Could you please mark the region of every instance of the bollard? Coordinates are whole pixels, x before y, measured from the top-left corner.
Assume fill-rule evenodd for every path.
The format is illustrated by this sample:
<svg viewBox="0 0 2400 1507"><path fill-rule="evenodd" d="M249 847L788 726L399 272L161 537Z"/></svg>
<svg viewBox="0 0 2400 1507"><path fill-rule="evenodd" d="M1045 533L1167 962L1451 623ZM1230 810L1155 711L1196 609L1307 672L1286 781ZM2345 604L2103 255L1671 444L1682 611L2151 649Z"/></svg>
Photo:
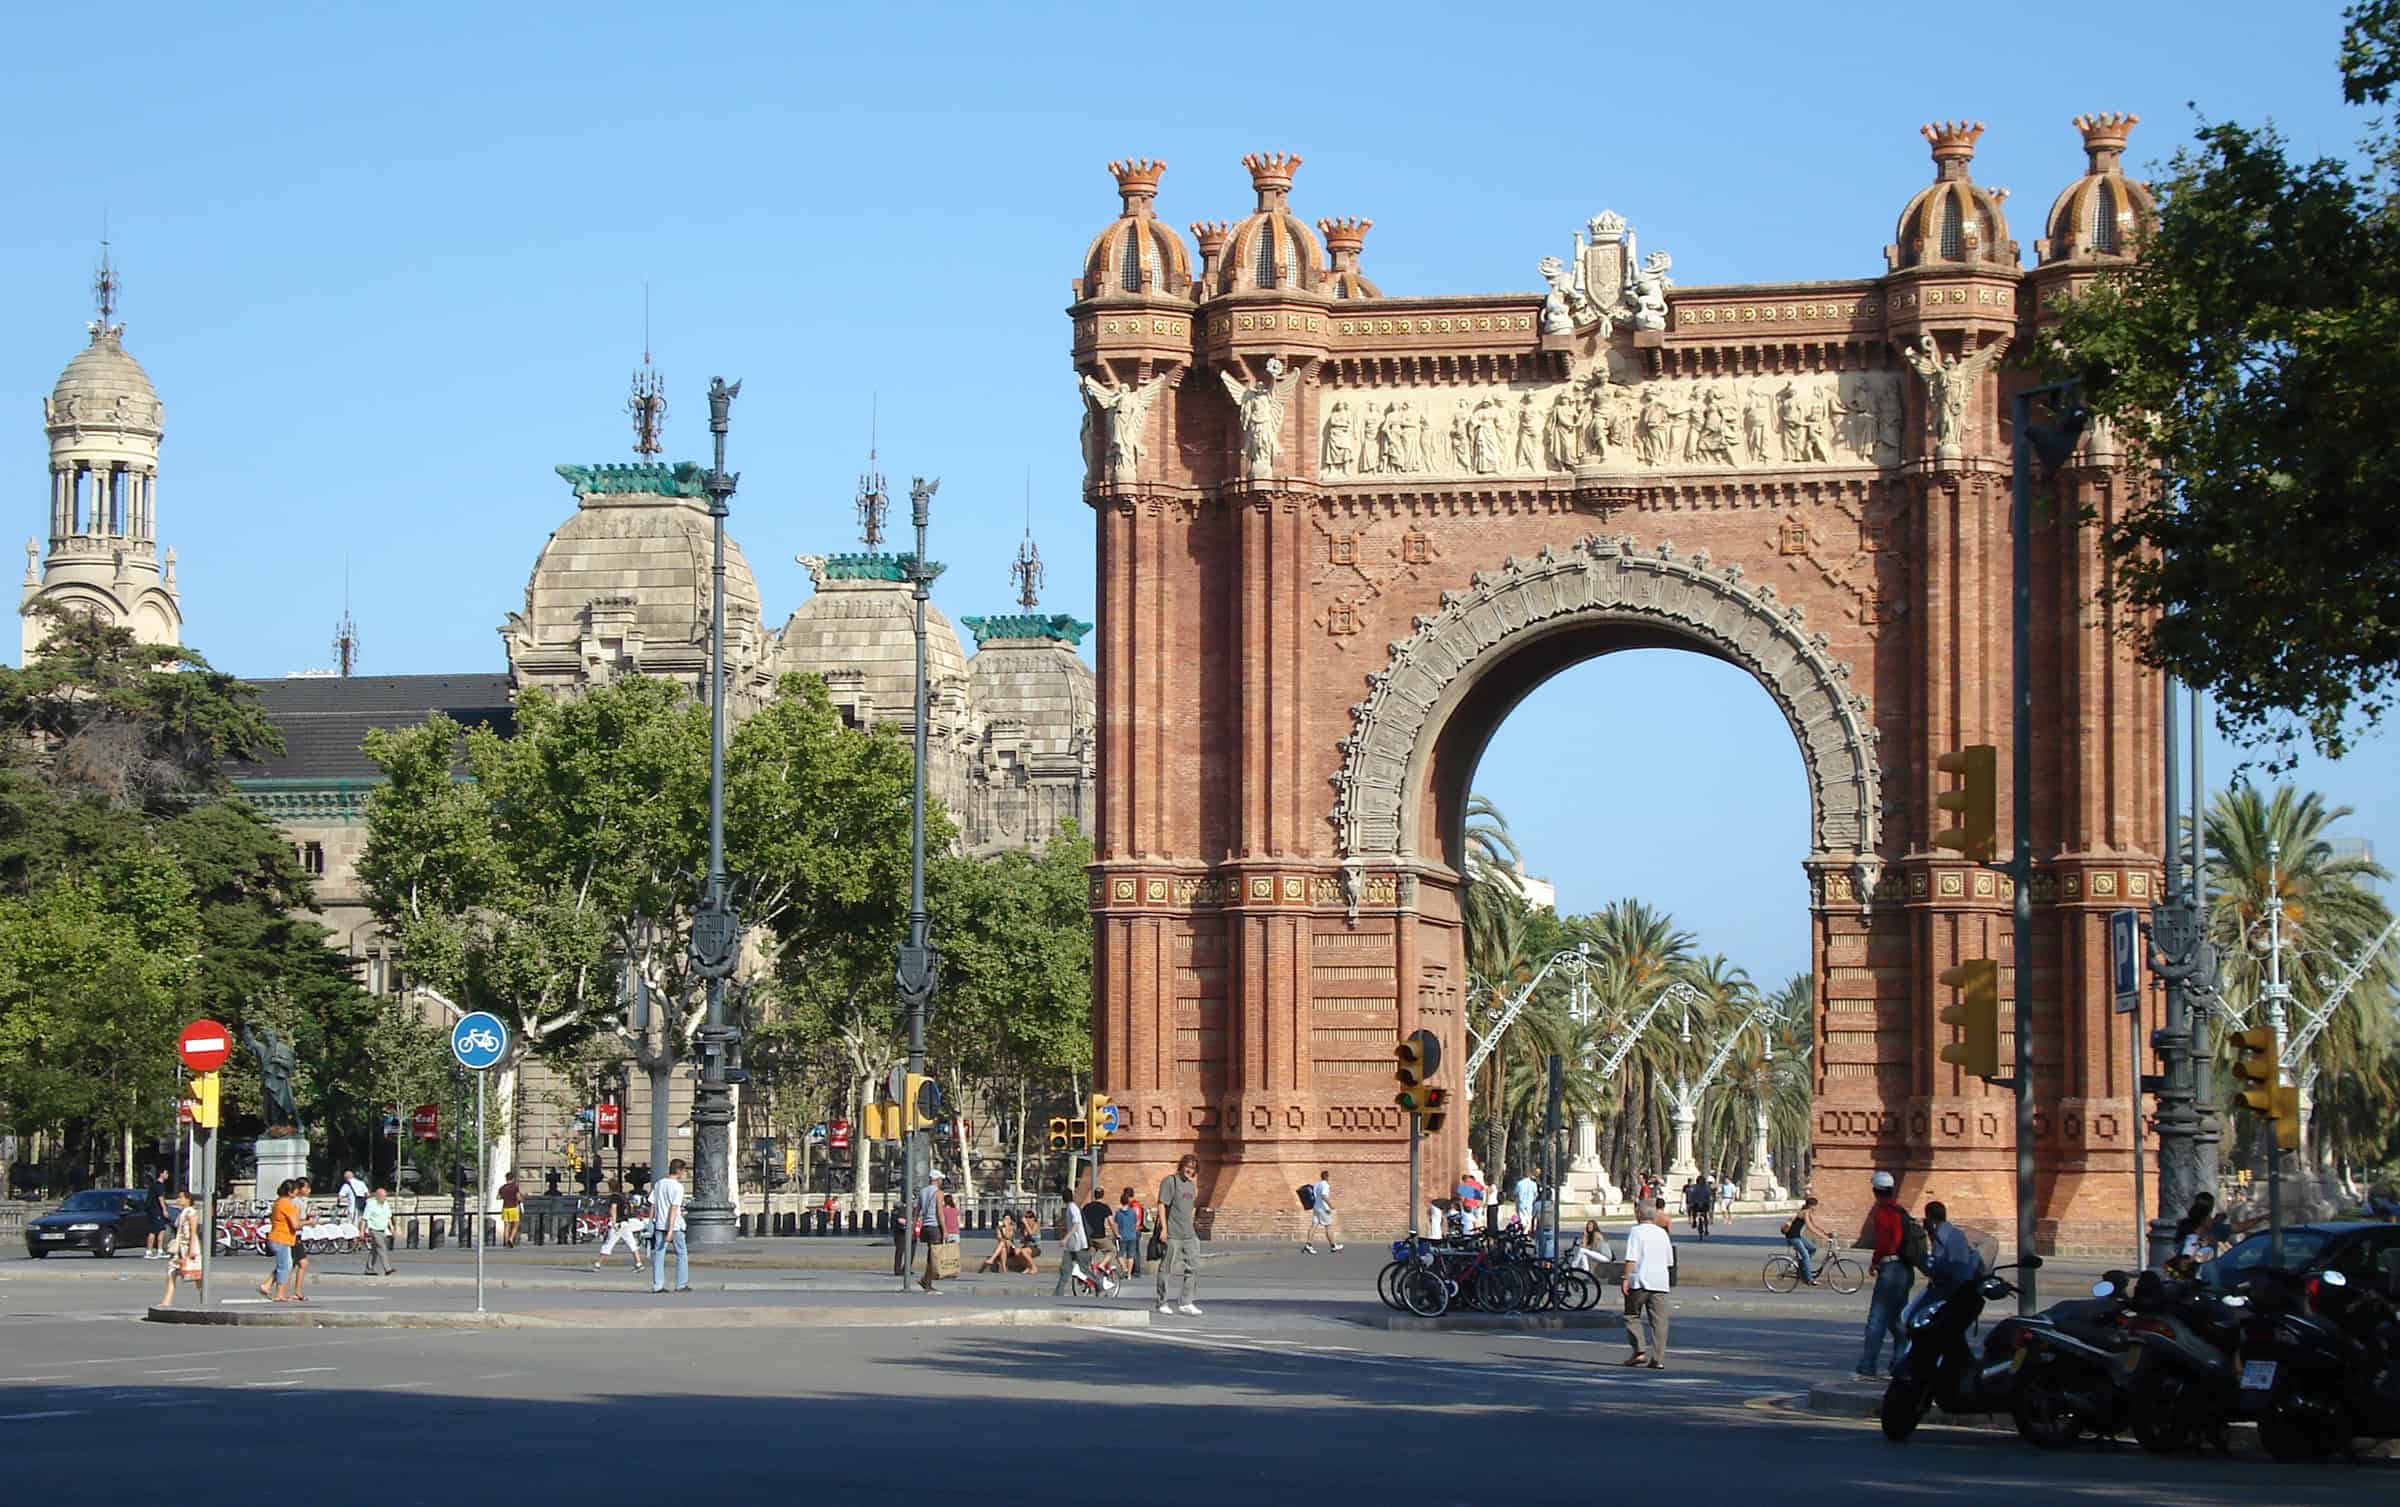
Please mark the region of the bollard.
<svg viewBox="0 0 2400 1507"><path fill-rule="evenodd" d="M419 1242L418 1221L413 1217L408 1221L406 1233L406 1248L413 1251L419 1248Z"/></svg>

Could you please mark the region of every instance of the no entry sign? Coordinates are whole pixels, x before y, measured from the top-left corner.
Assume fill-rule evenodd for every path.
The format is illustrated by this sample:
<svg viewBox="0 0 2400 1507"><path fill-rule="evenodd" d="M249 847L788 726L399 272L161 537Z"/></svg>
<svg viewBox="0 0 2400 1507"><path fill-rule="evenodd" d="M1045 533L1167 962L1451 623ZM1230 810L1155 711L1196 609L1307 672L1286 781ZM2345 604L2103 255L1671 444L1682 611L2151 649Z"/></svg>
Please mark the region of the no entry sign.
<svg viewBox="0 0 2400 1507"><path fill-rule="evenodd" d="M220 1023L204 1018L188 1024L179 1036L178 1051L180 1059L189 1070L196 1073L214 1072L222 1068L230 1057L230 1038L227 1029Z"/></svg>

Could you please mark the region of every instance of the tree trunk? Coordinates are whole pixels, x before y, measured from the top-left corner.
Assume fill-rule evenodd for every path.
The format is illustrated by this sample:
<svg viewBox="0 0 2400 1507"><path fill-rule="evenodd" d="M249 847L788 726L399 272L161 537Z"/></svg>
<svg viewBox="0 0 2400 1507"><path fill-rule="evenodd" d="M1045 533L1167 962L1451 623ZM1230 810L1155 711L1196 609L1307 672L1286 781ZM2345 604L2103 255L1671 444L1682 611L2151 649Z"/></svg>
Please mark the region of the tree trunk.
<svg viewBox="0 0 2400 1507"><path fill-rule="evenodd" d="M1025 1137L1028 1111L1026 1079L1019 1077L1011 1179L1008 1191L1011 1202L1021 1202L1025 1196L1024 1181Z"/></svg>
<svg viewBox="0 0 2400 1507"><path fill-rule="evenodd" d="M662 1055L646 1063L649 1087L650 1145L650 1177L653 1184L665 1176L670 1157L669 1123L671 1116L671 1062Z"/></svg>

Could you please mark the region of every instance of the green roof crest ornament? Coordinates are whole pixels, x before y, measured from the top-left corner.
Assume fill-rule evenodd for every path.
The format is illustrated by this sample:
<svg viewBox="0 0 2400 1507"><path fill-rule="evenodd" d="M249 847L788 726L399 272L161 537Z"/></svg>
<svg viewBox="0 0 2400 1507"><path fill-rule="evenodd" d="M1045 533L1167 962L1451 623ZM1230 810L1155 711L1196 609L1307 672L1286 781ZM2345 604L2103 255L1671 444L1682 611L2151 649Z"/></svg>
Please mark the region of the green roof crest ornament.
<svg viewBox="0 0 2400 1507"><path fill-rule="evenodd" d="M577 496L650 494L671 497L705 498L706 468L691 462L675 463L639 462L587 465L559 464L554 471L570 484Z"/></svg>
<svg viewBox="0 0 2400 1507"><path fill-rule="evenodd" d="M1067 614L1011 614L988 616L967 616L960 619L972 634L979 650L987 641L1017 639L1049 639L1078 647L1083 636L1094 628L1092 623L1079 621Z"/></svg>
<svg viewBox="0 0 2400 1507"><path fill-rule="evenodd" d="M817 585L833 580L903 582L908 580L908 567L914 560L914 554L870 553L836 553L825 555L802 554L796 558L806 567ZM928 579L937 577L946 569L941 562L928 562Z"/></svg>

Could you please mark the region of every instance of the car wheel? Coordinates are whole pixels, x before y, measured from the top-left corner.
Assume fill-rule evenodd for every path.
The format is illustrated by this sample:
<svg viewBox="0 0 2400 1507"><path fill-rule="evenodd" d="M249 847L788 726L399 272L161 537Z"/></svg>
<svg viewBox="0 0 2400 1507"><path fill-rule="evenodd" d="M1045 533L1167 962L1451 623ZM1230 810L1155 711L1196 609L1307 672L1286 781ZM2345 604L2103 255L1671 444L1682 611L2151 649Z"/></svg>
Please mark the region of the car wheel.
<svg viewBox="0 0 2400 1507"><path fill-rule="evenodd" d="M102 1230L97 1237L93 1249L93 1254L96 1259L106 1259L114 1256L117 1248L115 1231L111 1230Z"/></svg>
<svg viewBox="0 0 2400 1507"><path fill-rule="evenodd" d="M29 1259L45 1259L49 1252L46 1248L29 1248L27 1254Z"/></svg>

